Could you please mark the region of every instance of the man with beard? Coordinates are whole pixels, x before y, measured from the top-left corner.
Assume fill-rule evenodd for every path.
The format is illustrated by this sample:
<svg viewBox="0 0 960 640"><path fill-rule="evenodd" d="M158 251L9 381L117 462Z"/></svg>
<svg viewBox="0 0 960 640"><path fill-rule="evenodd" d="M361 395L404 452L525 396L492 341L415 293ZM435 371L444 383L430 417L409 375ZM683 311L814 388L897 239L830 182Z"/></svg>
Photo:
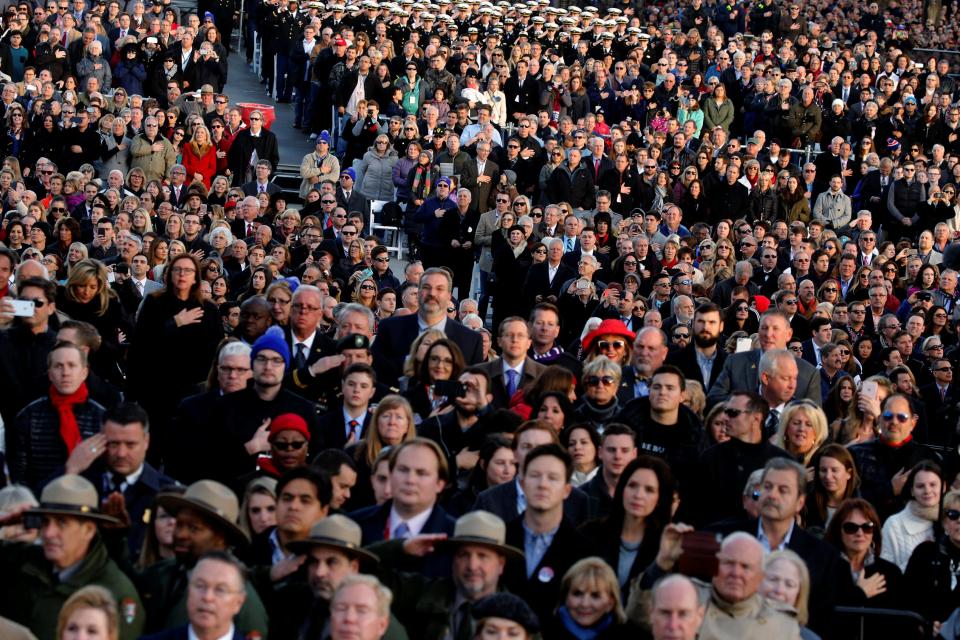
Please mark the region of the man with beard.
<svg viewBox="0 0 960 640"><path fill-rule="evenodd" d="M709 390L720 374L728 353L717 346L724 329L722 313L719 307L713 303L705 303L698 307L693 316L693 342L675 354L672 362L680 369L687 380L694 380L702 384L705 391Z"/></svg>
<svg viewBox="0 0 960 640"><path fill-rule="evenodd" d="M495 414L492 407L493 395L489 390L490 382L488 375L476 366L463 372L458 379L463 388L463 395L453 399L454 410L441 413L424 420L417 428L418 435L436 442L444 452L448 460L452 475L456 475L461 452L469 459L476 456L487 436L497 430L493 418Z"/></svg>
<svg viewBox="0 0 960 640"><path fill-rule="evenodd" d="M380 323L377 339L373 344L372 350L379 381L393 386L400 376L404 359L407 355L414 340L427 329L437 329L443 331L449 339L458 345L468 366L480 362L482 353L482 339L479 333L472 331L456 321L448 318L446 309L451 305L453 281L449 271L440 267L427 269L419 280L419 306L418 313L388 318Z"/></svg>
<svg viewBox="0 0 960 640"><path fill-rule="evenodd" d="M394 606L411 637L420 640L442 640L447 637L460 638L471 638L475 636L475 623L471 615L471 607L481 599L502 590L501 580L508 561L521 560L525 556L520 549L506 544L506 526L500 518L486 511L475 511L458 518L453 534L447 541L443 534L426 534L402 540L377 543L368 549L380 557L384 567L396 566L404 555L423 556L435 550L451 550L453 557L452 569L449 576L430 578L422 575L381 570L380 577L396 596Z"/></svg>
<svg viewBox="0 0 960 640"><path fill-rule="evenodd" d="M300 624L298 637L304 640L325 637L330 623L330 604L337 589L346 578L359 573L362 566L373 567L378 561L378 557L361 548L362 534L359 525L343 515L336 514L323 519L311 528L309 536L304 539L290 543L289 549L303 558L308 583L314 599L311 607L303 619L302 609L296 619ZM390 624L383 640L406 640L408 636L398 621L391 615Z"/></svg>
<svg viewBox="0 0 960 640"><path fill-rule="evenodd" d="M238 525L239 505L236 496L228 487L211 480L201 480L189 486L185 492L165 492L157 495L157 504L176 518L173 541L176 557L160 561L146 569L138 578L137 585L147 612L146 632L150 633L184 625L188 623L187 604L189 574L199 559L208 553L228 551L230 547L246 545L250 541ZM267 635L267 613L253 585L248 580L245 585L246 598L234 622L237 631L248 637L254 634Z"/></svg>

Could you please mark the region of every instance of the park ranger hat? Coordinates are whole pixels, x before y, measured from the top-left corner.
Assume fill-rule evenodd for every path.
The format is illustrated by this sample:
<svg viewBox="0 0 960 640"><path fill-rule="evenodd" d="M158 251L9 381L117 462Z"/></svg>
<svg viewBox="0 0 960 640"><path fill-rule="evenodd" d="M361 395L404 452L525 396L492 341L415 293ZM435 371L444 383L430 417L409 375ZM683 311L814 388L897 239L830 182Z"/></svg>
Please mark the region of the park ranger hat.
<svg viewBox="0 0 960 640"><path fill-rule="evenodd" d="M456 522L453 536L437 545L444 546L478 545L491 548L510 559L522 559L524 554L521 550L506 544L506 526L501 518L487 511L477 510L460 517Z"/></svg>
<svg viewBox="0 0 960 640"><path fill-rule="evenodd" d="M312 527L307 538L289 543L288 546L291 551L298 554L307 554L313 548L319 546L335 548L356 559L374 562L379 562L379 557L361 548L362 534L360 526L348 517L338 514L334 514L323 519Z"/></svg>
<svg viewBox="0 0 960 640"><path fill-rule="evenodd" d="M99 498L97 490L89 480L77 475L63 475L46 485L42 492L39 506L26 511L23 515L64 515L90 519L100 523L109 524L119 524L119 520L111 516L99 512Z"/></svg>
<svg viewBox="0 0 960 640"><path fill-rule="evenodd" d="M214 522L225 530L234 544L245 544L250 542L247 534L238 526L239 506L235 493L223 484L212 480L201 480L192 484L182 493L162 492L157 495L157 503L174 516L182 508L189 508L199 513L204 517Z"/></svg>

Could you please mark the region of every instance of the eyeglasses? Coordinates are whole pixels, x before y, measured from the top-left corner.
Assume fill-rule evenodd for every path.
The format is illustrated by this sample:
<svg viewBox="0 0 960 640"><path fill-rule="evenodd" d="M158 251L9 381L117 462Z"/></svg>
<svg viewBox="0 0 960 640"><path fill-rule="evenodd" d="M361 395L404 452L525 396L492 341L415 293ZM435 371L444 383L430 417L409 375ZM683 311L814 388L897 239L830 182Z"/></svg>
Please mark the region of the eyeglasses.
<svg viewBox="0 0 960 640"><path fill-rule="evenodd" d="M843 533L850 535L855 535L858 531L862 531L865 535L873 535L875 527L874 523L869 521L861 523L856 523L848 521L843 523L841 526ZM960 512L957 512L959 516Z"/></svg>
<svg viewBox="0 0 960 640"><path fill-rule="evenodd" d="M365 284L360 286L360 290L365 290L372 291L376 289L375 285Z"/></svg>
<svg viewBox="0 0 960 640"><path fill-rule="evenodd" d="M801 345L797 345L793 346L787 348L790 350L796 353L802 353L803 349Z"/></svg>
<svg viewBox="0 0 960 640"><path fill-rule="evenodd" d="M346 231L341 231L341 235L348 237L356 236L358 232Z"/></svg>
<svg viewBox="0 0 960 640"><path fill-rule="evenodd" d="M262 118L257 116L251 116L249 119L252 121L258 121L262 120Z"/></svg>
<svg viewBox="0 0 960 640"><path fill-rule="evenodd" d="M798 303L798 299L792 298L794 299L786 299L782 302L787 305L795 305Z"/></svg>
<svg viewBox="0 0 960 640"><path fill-rule="evenodd" d="M525 202L519 201L520 202L514 202L512 207L527 206Z"/></svg>
<svg viewBox="0 0 960 640"><path fill-rule="evenodd" d="M286 361L281 357L271 357L260 354L254 358L254 362L263 365L284 366Z"/></svg>
<svg viewBox="0 0 960 640"><path fill-rule="evenodd" d="M300 441L286 442L275 442L271 443L271 446L279 451L297 451L303 448L306 443L305 439Z"/></svg>
<svg viewBox="0 0 960 640"><path fill-rule="evenodd" d="M935 372L945 372L949 371L952 372L954 367L950 366L945 366L932 370Z"/></svg>
<svg viewBox="0 0 960 640"><path fill-rule="evenodd" d="M431 356L428 360L429 363L435 365L442 365L451 366L455 363L452 358L446 358L439 356ZM453 310L448 309L448 313Z"/></svg>
<svg viewBox="0 0 960 640"><path fill-rule="evenodd" d="M749 412L746 410L727 407L722 410L725 416L732 418L736 418L743 414Z"/></svg>
<svg viewBox="0 0 960 640"><path fill-rule="evenodd" d="M935 345L930 345L926 347L926 350L943 350L944 346L941 344L933 344Z"/></svg>
<svg viewBox="0 0 960 640"><path fill-rule="evenodd" d="M272 305L285 305L290 304L291 300L282 298L270 297L266 300Z"/></svg>
<svg viewBox="0 0 960 640"><path fill-rule="evenodd" d="M584 381L585 385L591 387L603 385L604 386L612 386L615 382L615 378L612 376L587 376Z"/></svg>
<svg viewBox="0 0 960 640"><path fill-rule="evenodd" d="M196 273L196 269L189 267L174 267L170 269L171 273L177 274L177 273L185 275L192 275Z"/></svg>
<svg viewBox="0 0 960 640"><path fill-rule="evenodd" d="M686 332L679 332L673 334L673 338L676 339L688 339L690 338L690 334Z"/></svg>
<svg viewBox="0 0 960 640"><path fill-rule="evenodd" d="M336 202L337 201L332 199L328 199L326 200L321 200L321 204L335 204Z"/></svg>
<svg viewBox="0 0 960 640"><path fill-rule="evenodd" d="M893 421L895 418L897 422L902 424L906 423L912 418L911 414L904 413L900 412L896 413L887 411L882 414L882 416L885 421Z"/></svg>

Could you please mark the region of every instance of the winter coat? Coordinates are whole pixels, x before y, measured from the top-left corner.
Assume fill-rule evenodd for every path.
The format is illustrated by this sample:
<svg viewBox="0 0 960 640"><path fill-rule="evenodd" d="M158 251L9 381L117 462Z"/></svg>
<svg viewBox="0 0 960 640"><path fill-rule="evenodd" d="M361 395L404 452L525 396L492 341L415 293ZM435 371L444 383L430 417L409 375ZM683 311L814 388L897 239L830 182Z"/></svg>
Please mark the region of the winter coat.
<svg viewBox="0 0 960 640"><path fill-rule="evenodd" d="M61 581L53 566L45 559L43 548L38 545L22 543L0 544L0 572L7 577L0 586L0 612L5 616L29 627L39 639L55 638L59 612L68 598L81 588L91 585L103 586L116 599L120 613L118 623L120 640L136 640L144 630L145 612L137 591L130 580L109 556L101 538L98 533L91 541L86 555L69 577Z"/></svg>
<svg viewBox="0 0 960 640"><path fill-rule="evenodd" d="M69 455L60 433L59 411L50 403L49 397L45 396L30 403L16 417L13 438L7 438L13 450L7 452L11 476L14 482L24 484L38 493L43 484L63 468ZM100 427L105 408L95 401L89 399L84 403L73 406L81 437L85 439L100 432Z"/></svg>
<svg viewBox="0 0 960 640"><path fill-rule="evenodd" d="M131 168L139 167L145 172L147 182L154 180L161 181L165 180L170 169L176 161L176 151L169 141L159 135L152 143L143 133L134 138L131 148ZM155 142L160 142L164 145L162 151L153 151L152 146Z"/></svg>
<svg viewBox="0 0 960 640"><path fill-rule="evenodd" d="M703 118L703 126L707 131L711 131L716 126L721 126L725 131L729 131L730 126L734 119L735 113L733 104L730 99L726 99L722 104L718 104L712 97L704 101L703 106L704 115Z"/></svg>
<svg viewBox="0 0 960 640"><path fill-rule="evenodd" d="M123 59L116 67L113 72L115 86L126 90L128 95L144 95L144 81L147 76L146 70L142 62Z"/></svg>
<svg viewBox="0 0 960 640"><path fill-rule="evenodd" d="M548 184L548 196L551 202L567 201L575 209L589 210L595 208L595 189L594 182L589 170L582 165L580 165L571 171L568 164L564 163L556 168L551 175Z"/></svg>
<svg viewBox="0 0 960 640"><path fill-rule="evenodd" d="M108 61L101 56L92 56L88 54L77 64L77 73L79 77L79 86L85 87L89 77L96 77L99 81L101 92L108 92L112 85L112 73ZM101 65L98 70L95 65Z"/></svg>
<svg viewBox="0 0 960 640"><path fill-rule="evenodd" d="M119 170L126 176L130 168L130 158L132 143L132 139L126 136L122 137L121 144L127 145L125 149L121 150L118 149L119 145L111 132L107 134L101 134L101 154L100 159L94 163L94 167L98 170L98 175L107 176L112 170Z"/></svg>
<svg viewBox="0 0 960 640"><path fill-rule="evenodd" d="M387 153L383 156L378 155L372 146L364 155L361 161L360 171L363 175L362 184L358 186L362 195L371 200L383 200L392 201L394 197L394 189L392 171L399 158L395 150L389 146Z"/></svg>
<svg viewBox="0 0 960 640"><path fill-rule="evenodd" d="M211 144L206 152L201 155L194 151L192 143L189 142L182 145L182 164L186 167L187 180L187 184L194 182L194 174L199 172L203 177L203 182L207 189L211 187L211 182L216 173L217 160L215 147Z"/></svg>
<svg viewBox="0 0 960 640"><path fill-rule="evenodd" d="M304 156L300 168L300 174L303 178L300 189L300 196L305 198L308 193L314 185L310 180L315 177L318 178L317 184L325 180L330 180L335 182L339 179L340 171L340 165L338 160L335 155L329 153L322 161L315 151Z"/></svg>

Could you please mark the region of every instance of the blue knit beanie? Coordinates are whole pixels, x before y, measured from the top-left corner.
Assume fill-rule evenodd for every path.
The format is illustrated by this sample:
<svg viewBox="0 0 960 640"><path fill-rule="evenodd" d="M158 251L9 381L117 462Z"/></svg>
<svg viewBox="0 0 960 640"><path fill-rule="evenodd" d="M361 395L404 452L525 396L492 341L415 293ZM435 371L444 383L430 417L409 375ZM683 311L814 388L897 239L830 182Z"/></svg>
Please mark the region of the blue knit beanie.
<svg viewBox="0 0 960 640"><path fill-rule="evenodd" d="M285 364L285 368L289 368L291 355L289 347L284 337L283 331L279 327L273 326L268 329L261 337L256 340L252 348L251 355L251 363L262 350L269 350L277 352L284 360Z"/></svg>

